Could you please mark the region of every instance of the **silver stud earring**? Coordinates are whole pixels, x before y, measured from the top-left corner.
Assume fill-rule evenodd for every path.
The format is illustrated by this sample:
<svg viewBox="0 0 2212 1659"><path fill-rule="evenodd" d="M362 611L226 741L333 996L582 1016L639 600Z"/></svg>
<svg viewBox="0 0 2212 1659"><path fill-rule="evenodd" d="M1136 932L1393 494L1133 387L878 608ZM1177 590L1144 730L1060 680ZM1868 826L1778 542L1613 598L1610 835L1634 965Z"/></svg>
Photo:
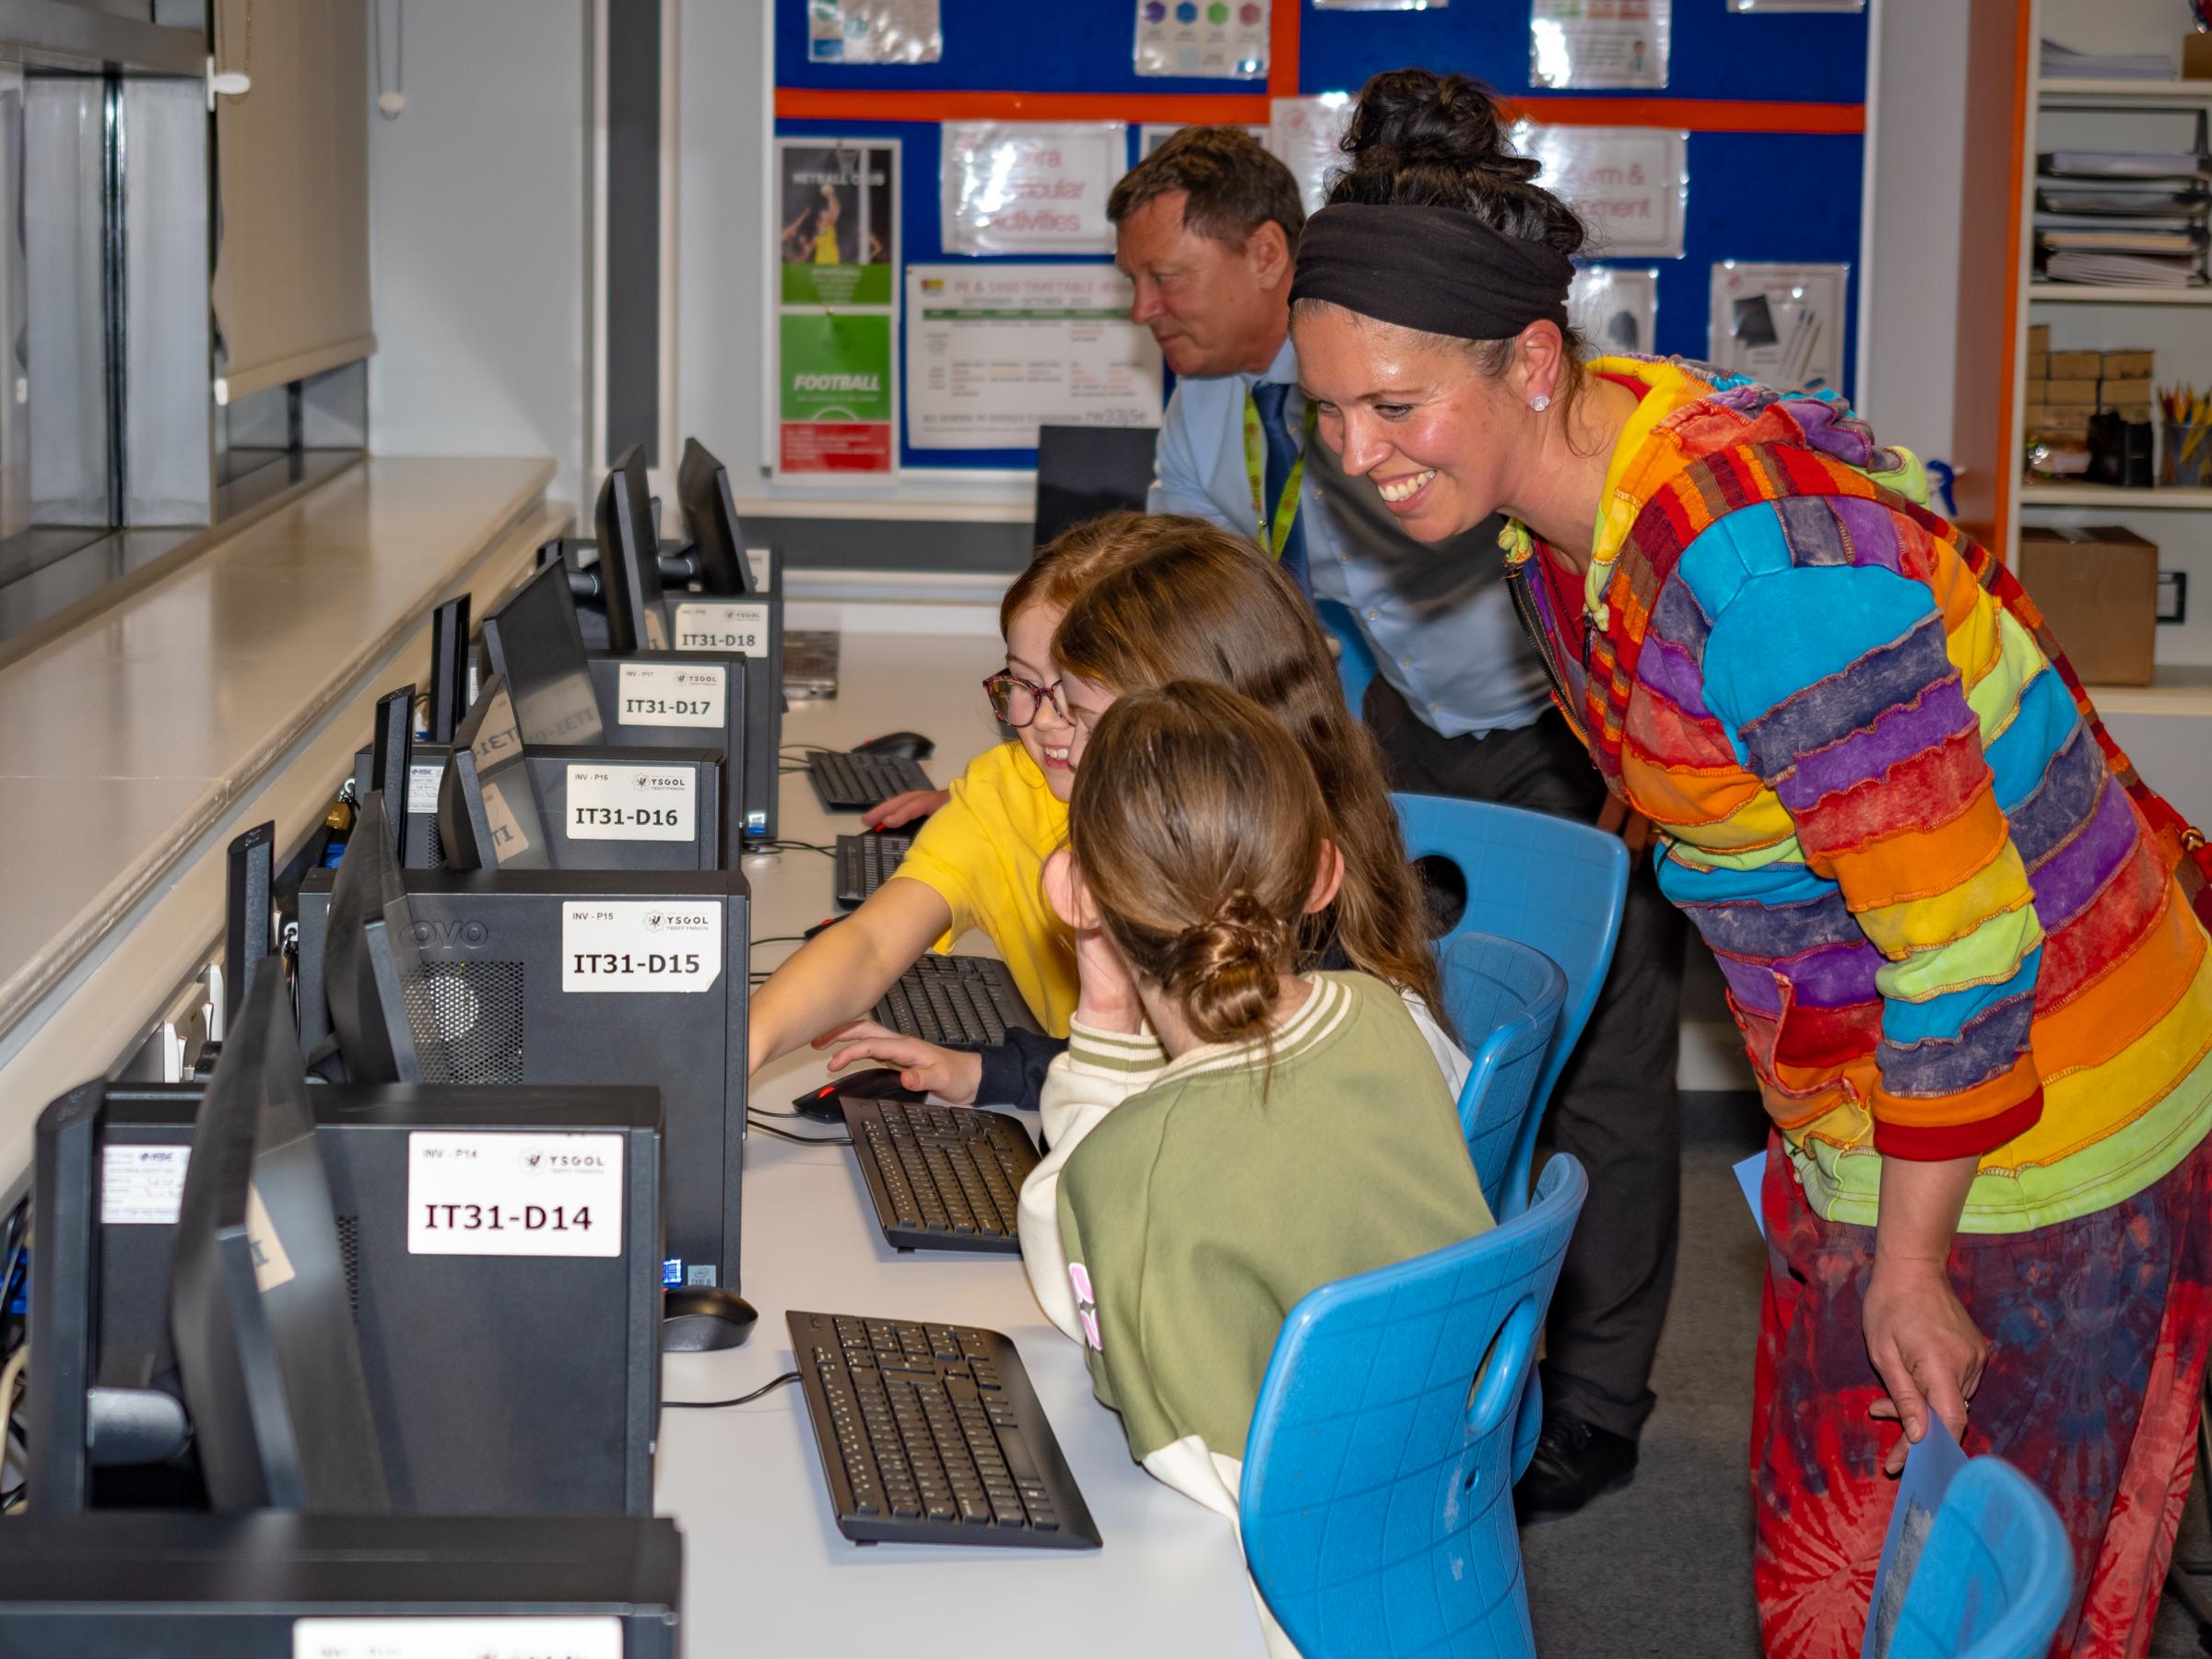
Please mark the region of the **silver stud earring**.
<svg viewBox="0 0 2212 1659"><path fill-rule="evenodd" d="M1528 406L1534 412L1542 413L1549 407L1551 400L1547 394L1539 394L1529 400Z"/></svg>

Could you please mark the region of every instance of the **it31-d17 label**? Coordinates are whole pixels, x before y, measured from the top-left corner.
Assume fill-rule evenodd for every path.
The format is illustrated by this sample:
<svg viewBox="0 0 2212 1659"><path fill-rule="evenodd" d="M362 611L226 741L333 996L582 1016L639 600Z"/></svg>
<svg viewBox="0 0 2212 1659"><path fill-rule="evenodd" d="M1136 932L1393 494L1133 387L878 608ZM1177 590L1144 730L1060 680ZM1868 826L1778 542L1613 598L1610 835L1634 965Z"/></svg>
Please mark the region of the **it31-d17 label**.
<svg viewBox="0 0 2212 1659"><path fill-rule="evenodd" d="M723 966L723 906L715 900L570 900L563 905L562 947L562 990L567 993L620 994L706 992L718 981Z"/></svg>
<svg viewBox="0 0 2212 1659"><path fill-rule="evenodd" d="M765 604L719 601L687 601L676 606L676 649L741 653L749 657L764 657L768 653L769 608Z"/></svg>
<svg viewBox="0 0 2212 1659"><path fill-rule="evenodd" d="M618 694L618 720L619 724L714 728L725 725L726 670L722 665L696 665L626 663L619 665Z"/></svg>
<svg viewBox="0 0 2212 1659"><path fill-rule="evenodd" d="M571 763L567 768L566 812L568 835L573 840L689 841L696 836L696 771L690 767Z"/></svg>
<svg viewBox="0 0 2212 1659"><path fill-rule="evenodd" d="M624 1140L618 1133L418 1132L409 1134L407 1235L410 1253L441 1255L612 1257L621 1254Z"/></svg>

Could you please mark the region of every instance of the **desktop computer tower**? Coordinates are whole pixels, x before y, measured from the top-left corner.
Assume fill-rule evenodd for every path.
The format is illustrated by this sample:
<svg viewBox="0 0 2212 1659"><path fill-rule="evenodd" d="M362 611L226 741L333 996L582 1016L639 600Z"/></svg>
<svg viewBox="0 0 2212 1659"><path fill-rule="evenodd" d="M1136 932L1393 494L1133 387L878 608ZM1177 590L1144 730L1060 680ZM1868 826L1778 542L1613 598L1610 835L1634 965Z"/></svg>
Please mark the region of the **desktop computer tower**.
<svg viewBox="0 0 2212 1659"><path fill-rule="evenodd" d="M747 813L745 834L757 840L774 837L782 713L783 599L780 590L738 596L670 594L665 599L672 653L724 655L746 683L744 745Z"/></svg>
<svg viewBox="0 0 2212 1659"><path fill-rule="evenodd" d="M781 719L781 632L774 647L778 678L763 690L752 658L698 652L648 653L628 657L598 650L589 652L590 670L608 742L625 746L722 747L728 758L725 800L734 852L741 841L772 839L776 833ZM759 607L771 601L745 601Z"/></svg>
<svg viewBox="0 0 2212 1659"><path fill-rule="evenodd" d="M307 1090L335 1208L341 1257L394 1510L418 1514L650 1513L658 1405L662 1246L660 1098L649 1088L477 1088L327 1085ZM33 1278L29 1427L41 1447L29 1470L29 1505L39 1522L91 1509L159 1507L197 1500L190 1473L154 1465L96 1467L116 1460L84 1449L143 1432L165 1406L154 1385L170 1349L171 1264L177 1215L204 1086L94 1083L57 1100L38 1120L33 1181L40 1235Z"/></svg>
<svg viewBox="0 0 2212 1659"><path fill-rule="evenodd" d="M665 1274L670 1283L738 1287L748 978L749 900L742 874L549 871L408 871L405 884L425 980L409 996L409 1016L450 1061L452 1083L648 1084L660 1088L665 1112ZM312 871L299 900L298 1020L302 1045L312 1055L332 1030L323 972L333 872Z"/></svg>
<svg viewBox="0 0 2212 1659"><path fill-rule="evenodd" d="M524 750L493 773L477 773L472 753L464 749L451 828L460 845L451 845L440 828L441 863L416 868L551 868L573 871L714 871L726 867L724 757L719 749L653 747L646 755L634 746L558 746ZM517 862L517 849L535 850L535 858ZM497 821L489 809L498 801Z"/></svg>
<svg viewBox="0 0 2212 1659"><path fill-rule="evenodd" d="M409 869L445 868L447 861L436 820L437 796L450 749L443 744L417 740L409 746L406 796L404 808L400 860ZM363 800L376 785L373 780L373 749L366 747L355 754L353 777L357 801Z"/></svg>
<svg viewBox="0 0 2212 1659"><path fill-rule="evenodd" d="M304 1656L467 1653L471 1659L535 1659L588 1653L594 1659L678 1659L682 1540L673 1521L640 1516L339 1517L263 1511L229 1516L171 1513L99 1514L15 1522L0 1560L0 1659L300 1659Z"/></svg>

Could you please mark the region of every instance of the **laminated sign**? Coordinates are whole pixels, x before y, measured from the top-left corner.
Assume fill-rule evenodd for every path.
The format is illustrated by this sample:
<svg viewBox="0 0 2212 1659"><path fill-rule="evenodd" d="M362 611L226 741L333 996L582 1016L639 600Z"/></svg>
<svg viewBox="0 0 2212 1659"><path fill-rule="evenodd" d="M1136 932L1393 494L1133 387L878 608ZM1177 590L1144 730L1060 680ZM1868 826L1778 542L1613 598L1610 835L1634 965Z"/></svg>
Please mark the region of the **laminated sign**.
<svg viewBox="0 0 2212 1659"><path fill-rule="evenodd" d="M1121 122L1056 123L947 121L942 124L941 241L947 254L1112 253L1115 247L1112 228L1106 216L1107 196L1126 169L1126 128Z"/></svg>
<svg viewBox="0 0 2212 1659"><path fill-rule="evenodd" d="M900 298L895 281L900 149L896 140L853 142L809 138L777 140L776 241L780 272L774 386L778 476L842 475L888 479L894 468L895 353Z"/></svg>

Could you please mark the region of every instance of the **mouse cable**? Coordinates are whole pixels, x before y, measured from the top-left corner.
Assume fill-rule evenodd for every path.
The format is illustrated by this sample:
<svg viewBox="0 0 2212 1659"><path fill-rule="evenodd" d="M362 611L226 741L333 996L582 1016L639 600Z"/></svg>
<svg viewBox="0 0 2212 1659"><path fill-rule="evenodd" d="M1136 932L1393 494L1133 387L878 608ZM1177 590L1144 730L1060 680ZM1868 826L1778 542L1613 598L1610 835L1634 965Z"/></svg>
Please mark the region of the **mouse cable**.
<svg viewBox="0 0 2212 1659"><path fill-rule="evenodd" d="M782 852L788 851L801 851L816 853L828 856L835 857L836 850L833 846L795 840L776 839L749 843L754 847L765 851Z"/></svg>
<svg viewBox="0 0 2212 1659"><path fill-rule="evenodd" d="M794 1135L760 1121L755 1114L748 1111L747 1119L752 1127L763 1134L805 1146L850 1146L853 1144L848 1135L816 1136Z"/></svg>
<svg viewBox="0 0 2212 1659"><path fill-rule="evenodd" d="M749 945L755 947L765 944L781 943L797 943L806 941L806 935L765 935L749 939Z"/></svg>
<svg viewBox="0 0 2212 1659"><path fill-rule="evenodd" d="M716 1409L741 1406L751 1403L778 1389L801 1381L801 1373L795 1370L784 1373L748 1394L724 1400L694 1401L663 1400L663 1407L679 1409Z"/></svg>

